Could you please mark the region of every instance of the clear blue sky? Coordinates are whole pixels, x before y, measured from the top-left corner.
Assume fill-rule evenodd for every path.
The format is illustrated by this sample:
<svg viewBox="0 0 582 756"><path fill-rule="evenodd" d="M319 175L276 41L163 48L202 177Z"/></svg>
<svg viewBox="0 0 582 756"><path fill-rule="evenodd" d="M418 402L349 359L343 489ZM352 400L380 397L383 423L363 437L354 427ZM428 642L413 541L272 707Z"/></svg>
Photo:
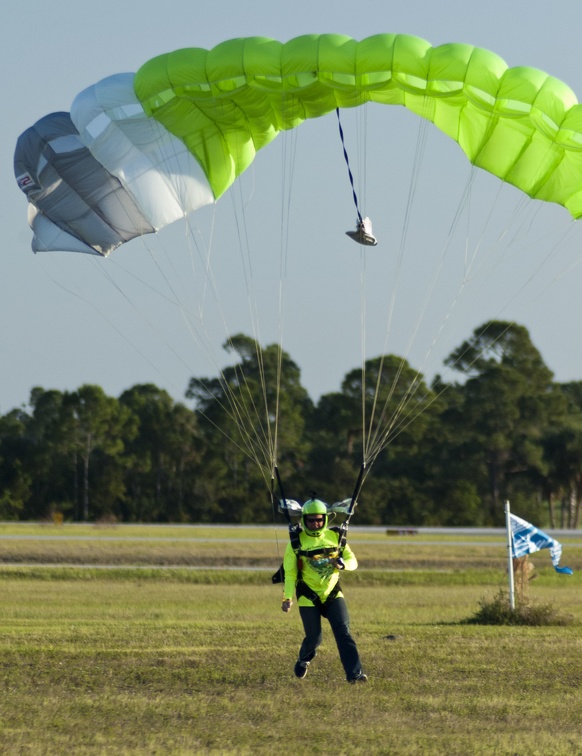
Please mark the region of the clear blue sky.
<svg viewBox="0 0 582 756"><path fill-rule="evenodd" d="M495 51L511 65L537 66L566 82L582 96L582 5L576 0L559 3L449 0L410 0L406 3L280 0L216 0L208 5L185 0L103 0L89 4L65 0L4 1L0 32L0 71L2 94L0 313L0 413L26 404L32 386L72 391L84 383L97 383L114 396L136 383L154 382L181 400L191 374L210 375L229 359L219 348L226 335L198 260L192 263L184 227L162 232L159 238L124 246L106 262L67 254L32 254L25 201L13 178L13 150L19 134L48 112L68 109L77 92L113 73L136 70L150 57L182 47L211 47L231 37L263 35L284 41L305 33L337 32L359 39L382 32L414 34L436 44L461 41ZM253 261L252 289L258 293L260 340L271 343L278 340L277 294L281 239L287 256L283 344L302 369L303 381L313 398L338 388L343 375L360 363L360 276L367 276L366 356L386 351L407 355L413 366L430 375L439 371L443 358L487 318L498 316L524 323L558 381L582 380L582 267L575 264L582 250L580 229L560 207L541 214L531 202L521 223L511 226L509 251L489 254L459 295L457 264L463 266L461 245L447 253L441 276L433 281L433 272L469 172L458 149L430 129L405 247L400 246L419 125L399 108L371 108L363 138L363 117L346 113L345 130L362 194L380 244L362 260L359 248L343 234L356 220L334 118L303 125L296 137L278 140L261 153L233 199L227 195L194 223L194 235L208 234L214 221L212 264L228 331L251 333L247 318L248 300L238 252L225 255L247 240ZM167 289L166 277L174 276L184 309L202 308L209 331L201 350L184 325L185 314L168 302L179 294ZM485 180L483 216L489 212L498 184ZM294 153L291 205L286 199L290 184L284 171ZM387 309L393 300L395 315L386 338ZM499 202L504 210L516 198L511 192ZM244 212L233 213L233 201L244 203ZM189 281L191 263L198 266L193 282ZM365 163L359 159L365 144Z"/></svg>

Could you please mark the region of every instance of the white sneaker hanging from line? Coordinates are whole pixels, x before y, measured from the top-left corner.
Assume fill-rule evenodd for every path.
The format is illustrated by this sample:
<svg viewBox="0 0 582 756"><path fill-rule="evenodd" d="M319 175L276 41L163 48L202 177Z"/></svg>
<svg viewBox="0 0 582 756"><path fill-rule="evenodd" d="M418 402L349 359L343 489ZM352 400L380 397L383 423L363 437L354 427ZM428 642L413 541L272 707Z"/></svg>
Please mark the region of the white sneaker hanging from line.
<svg viewBox="0 0 582 756"><path fill-rule="evenodd" d="M370 219L367 217L358 222L358 223L355 231L347 231L346 234L355 241L363 245L370 246L377 246L377 241L372 232L372 224Z"/></svg>

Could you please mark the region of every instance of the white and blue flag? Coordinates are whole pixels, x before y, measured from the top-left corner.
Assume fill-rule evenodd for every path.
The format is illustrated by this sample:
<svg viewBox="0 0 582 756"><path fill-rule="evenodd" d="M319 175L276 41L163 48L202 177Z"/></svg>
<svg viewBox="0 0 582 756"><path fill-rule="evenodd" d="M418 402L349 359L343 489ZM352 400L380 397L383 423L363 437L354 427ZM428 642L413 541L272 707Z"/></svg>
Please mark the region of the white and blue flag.
<svg viewBox="0 0 582 756"><path fill-rule="evenodd" d="M526 521L511 513L509 514L512 534L512 549L514 558L518 558L545 548L549 548L553 566L557 572L569 575L574 573L569 567L559 567L562 551L562 545L557 541L545 533Z"/></svg>

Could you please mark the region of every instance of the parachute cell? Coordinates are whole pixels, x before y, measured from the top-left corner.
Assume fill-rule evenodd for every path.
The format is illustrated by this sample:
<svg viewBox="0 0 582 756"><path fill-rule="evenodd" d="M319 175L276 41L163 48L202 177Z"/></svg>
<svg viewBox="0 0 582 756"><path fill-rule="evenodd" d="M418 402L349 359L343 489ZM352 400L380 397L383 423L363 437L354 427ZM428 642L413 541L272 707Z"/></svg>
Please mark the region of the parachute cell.
<svg viewBox="0 0 582 756"><path fill-rule="evenodd" d="M202 170L183 142L172 135L158 122L146 116L134 92L133 83L134 75L129 73L111 76L86 89L76 97L71 108L71 118L79 132L81 138L96 159L112 174L117 177L134 199L145 217L156 230L183 217L190 212L215 200Z"/></svg>
<svg viewBox="0 0 582 756"><path fill-rule="evenodd" d="M370 102L404 107L430 121L460 145L470 162L538 199L564 205L576 219L582 215L582 108L567 85L535 68L511 68L495 53L456 42L433 48L426 40L407 35L379 34L358 42L344 35L305 35L284 43L261 37L233 39L208 50L197 48L179 50L148 60L137 73L112 76L83 91L74 101L71 112L47 115L19 138L14 164L18 183L32 204L29 219L34 231L33 249L70 249L106 254L130 238L156 230L219 198L254 159L256 152L270 143L280 131L295 128L306 119L324 116L337 108L355 107Z"/></svg>
<svg viewBox="0 0 582 756"><path fill-rule="evenodd" d="M88 251L85 246L99 254L106 255L121 244L141 234L152 232L153 228L137 207L129 192L96 160L82 143L68 113L54 113L46 116L21 135L17 144L15 159L15 171L19 185L35 208L32 218L35 235L33 246L34 251L53 249L57 227L65 234L63 241L77 240L77 251Z"/></svg>
<svg viewBox="0 0 582 756"><path fill-rule="evenodd" d="M296 127L305 119L323 116L337 107L353 107L368 102L402 105L432 122L460 145L471 162L517 187L532 197L565 205L574 217L582 216L582 111L572 91L562 82L532 67L509 68L498 55L469 45L451 44L434 47L420 38L404 35L378 35L359 42L340 35L315 35L296 38L282 45L263 38L234 39L211 50L181 50L149 60L136 74L135 90L147 113L159 120L171 132L183 139L202 166L218 198L251 162L256 151L272 140L279 131Z"/></svg>

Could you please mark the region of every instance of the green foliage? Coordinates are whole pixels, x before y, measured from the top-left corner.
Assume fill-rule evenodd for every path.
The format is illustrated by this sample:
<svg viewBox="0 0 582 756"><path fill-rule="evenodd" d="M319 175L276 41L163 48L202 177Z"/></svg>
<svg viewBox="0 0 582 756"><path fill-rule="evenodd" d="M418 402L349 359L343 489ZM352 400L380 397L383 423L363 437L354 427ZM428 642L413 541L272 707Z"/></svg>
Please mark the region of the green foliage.
<svg viewBox="0 0 582 756"><path fill-rule="evenodd" d="M133 414L138 424L138 432L126 445L126 467L127 495L124 508L132 519L141 520L184 522L192 518L192 503L187 494L191 479L198 472L202 446L196 415L183 404L176 404L167 393L152 385L135 386L122 394L119 401Z"/></svg>
<svg viewBox="0 0 582 756"><path fill-rule="evenodd" d="M472 617L466 620L467 624L493 625L540 626L565 626L573 623L573 617L559 612L552 603L542 604L525 601L516 602L514 609L510 608L509 594L501 589L492 600L483 599L479 602L480 608Z"/></svg>
<svg viewBox="0 0 582 756"><path fill-rule="evenodd" d="M252 339L240 334L231 338L223 347L235 354L239 362L222 370L219 378L192 378L185 396L194 400L200 429L204 442L203 465L213 463L216 473L214 497L222 514L219 521L264 520L264 508L255 506L257 501L265 501L265 493L276 461L286 481L296 482L300 468L304 466L309 444L304 432L306 420L312 410L312 404L305 389L301 386L299 367L276 345L262 347Z"/></svg>
<svg viewBox="0 0 582 756"><path fill-rule="evenodd" d="M192 406L178 402L154 385L135 385L117 399L88 384L71 393L33 388L28 409L0 415L0 517L45 520L56 506L68 520L94 520L111 515L124 522L270 522L274 514L270 497L274 463L279 468L287 497L303 500L311 489L330 503L351 496L363 459L368 468L357 511L358 523L445 526L503 525L503 499L511 499L514 511L544 527L578 527L582 486L582 384L557 385L524 327L495 320L480 327L446 361L462 375L459 383L444 385L438 376L429 389L423 378L405 359L391 354L376 357L346 374L338 392L326 394L314 405L302 385L299 367L278 345L260 346L253 338L238 334L223 345L233 360L217 377L192 377L186 395Z"/></svg>
<svg viewBox="0 0 582 756"><path fill-rule="evenodd" d="M15 499L13 493L4 492L0 496L0 520L9 521L18 519L24 508L24 504L22 500Z"/></svg>
<svg viewBox="0 0 582 756"><path fill-rule="evenodd" d="M502 499L511 498L515 487L523 489L523 478L540 479L545 469L543 434L565 419L566 405L563 395L552 382L552 373L546 366L524 327L495 320L475 330L471 339L465 342L448 357L446 363L463 374L467 380L456 390L458 400L450 417L456 429L458 454L468 459L473 470L482 470L480 485L487 508L485 522L492 525L502 525ZM535 489L530 483L530 496Z"/></svg>

